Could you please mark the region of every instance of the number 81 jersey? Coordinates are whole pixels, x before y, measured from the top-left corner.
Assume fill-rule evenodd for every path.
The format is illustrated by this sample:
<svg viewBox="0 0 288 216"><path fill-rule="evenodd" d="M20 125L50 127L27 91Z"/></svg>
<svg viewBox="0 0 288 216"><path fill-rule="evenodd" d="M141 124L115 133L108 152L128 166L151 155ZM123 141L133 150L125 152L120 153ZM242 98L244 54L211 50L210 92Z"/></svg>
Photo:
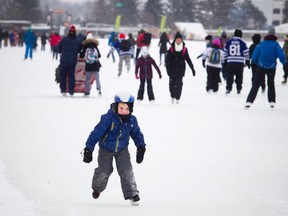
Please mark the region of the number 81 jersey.
<svg viewBox="0 0 288 216"><path fill-rule="evenodd" d="M245 60L249 60L249 50L245 42L239 37L234 37L227 41L226 45L224 49L224 58L227 63L240 63L245 64Z"/></svg>

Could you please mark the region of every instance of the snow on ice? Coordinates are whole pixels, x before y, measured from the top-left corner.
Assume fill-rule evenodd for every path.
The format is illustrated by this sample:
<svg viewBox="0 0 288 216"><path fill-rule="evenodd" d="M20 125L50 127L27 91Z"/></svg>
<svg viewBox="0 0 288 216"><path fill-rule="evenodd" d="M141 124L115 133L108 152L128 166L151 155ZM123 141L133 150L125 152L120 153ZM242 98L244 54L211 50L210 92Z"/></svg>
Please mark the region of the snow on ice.
<svg viewBox="0 0 288 216"><path fill-rule="evenodd" d="M129 201L123 199L119 178L116 169L111 176L107 188L96 201L91 196L91 181L94 169L97 165L97 146L94 155L94 161L89 164L83 163L80 153L90 132L98 122L101 115L107 112L115 93L120 90L130 90L136 96L140 81L135 79L133 70L127 73L124 66L123 76L117 78L117 64L106 58L108 51L107 40L100 39L101 62L103 66L101 70L102 98L98 97L94 82L90 97L85 97L81 94L76 94L73 98L61 96L59 88L54 81L55 68L58 64L46 45L46 52L36 51L32 60L24 61L24 47L3 47L0 51L1 64L0 107L1 128L0 175L0 211L3 216L17 215L26 216L85 216L92 215L107 216L146 215L169 216L179 215L184 216L283 216L288 215L288 147L287 143L288 109L288 85L281 85L283 71L279 62L275 79L277 99L276 108L270 109L266 95L260 92L250 110L244 110L245 101L251 86L251 71L245 68L243 89L240 95L236 95L235 86L229 96L225 96L225 84L220 85L218 94L207 94L205 90L206 74L200 59L195 59L205 48L205 42L185 41L197 73L195 78L187 66L180 105L171 105L168 87L168 79L165 68L161 66L163 77L160 81L158 76L154 76L153 83L155 98L155 104L149 103L146 91L144 100L141 104L135 103L134 113L137 117L147 144L147 150L143 164L137 165L135 159L136 149L132 141L129 147L141 199L139 207L130 206ZM159 64L158 39L153 39L150 54Z"/></svg>

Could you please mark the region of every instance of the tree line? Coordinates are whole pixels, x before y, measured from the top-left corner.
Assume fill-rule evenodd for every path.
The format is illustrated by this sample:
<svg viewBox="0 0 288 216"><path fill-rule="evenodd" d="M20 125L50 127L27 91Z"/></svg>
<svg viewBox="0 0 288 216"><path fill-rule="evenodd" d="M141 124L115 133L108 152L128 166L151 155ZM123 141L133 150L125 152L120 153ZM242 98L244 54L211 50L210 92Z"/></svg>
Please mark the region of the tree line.
<svg viewBox="0 0 288 216"><path fill-rule="evenodd" d="M117 15L121 15L121 25L131 26L135 26L139 24L146 24L155 26L159 26L162 16L166 14L167 20L166 22L168 27L172 27L174 22L200 22L208 29L226 28L259 29L263 29L267 28L266 18L260 10L252 4L251 0L167 0L163 1L148 0L144 2L139 0L91 0L84 3L66 3L55 0L0 0L0 19L27 20L34 22L32 23L46 22L47 16L49 12L49 8L61 5L64 8L69 8L73 17L73 22L91 22L113 24ZM285 0L285 7L283 11L284 15L284 22L288 21L288 0Z"/></svg>

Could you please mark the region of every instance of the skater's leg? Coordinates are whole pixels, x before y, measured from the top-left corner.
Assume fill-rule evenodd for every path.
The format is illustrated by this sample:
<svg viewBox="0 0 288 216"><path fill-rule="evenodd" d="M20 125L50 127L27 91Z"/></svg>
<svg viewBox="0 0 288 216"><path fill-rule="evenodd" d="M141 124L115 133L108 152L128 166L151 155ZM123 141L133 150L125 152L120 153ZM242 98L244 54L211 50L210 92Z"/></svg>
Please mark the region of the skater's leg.
<svg viewBox="0 0 288 216"><path fill-rule="evenodd" d="M60 88L62 93L65 92L66 92L66 86L67 72L68 70L67 63L63 62L60 65Z"/></svg>
<svg viewBox="0 0 288 216"><path fill-rule="evenodd" d="M101 90L100 77L100 75L99 71L95 71L97 72L94 72L94 74L96 85L96 90Z"/></svg>
<svg viewBox="0 0 288 216"><path fill-rule="evenodd" d="M262 81L264 76L265 78L265 72L260 70L258 67L257 70L255 74L255 79L251 89L247 98L246 102L253 103L257 95L259 88L261 84L261 79Z"/></svg>
<svg viewBox="0 0 288 216"><path fill-rule="evenodd" d="M131 55L125 55L125 63L127 67L127 72L131 71L130 70L130 69Z"/></svg>
<svg viewBox="0 0 288 216"><path fill-rule="evenodd" d="M147 89L148 97L149 101L155 100L153 89L152 83L152 79L147 79Z"/></svg>
<svg viewBox="0 0 288 216"><path fill-rule="evenodd" d="M75 82L75 70L76 64L69 64L68 71L68 84L69 94L72 95L74 94Z"/></svg>
<svg viewBox="0 0 288 216"><path fill-rule="evenodd" d="M116 165L118 173L121 179L121 186L124 198L127 199L139 194L134 176L134 171L133 173L132 165L130 159L130 155L128 149L129 148L127 148L123 150L115 156L116 161Z"/></svg>
<svg viewBox="0 0 288 216"><path fill-rule="evenodd" d="M145 79L140 79L140 84L137 97L137 100L143 100L144 91L145 83Z"/></svg>
<svg viewBox="0 0 288 216"><path fill-rule="evenodd" d="M92 183L92 188L100 193L105 190L106 187L110 176L113 171L113 165L112 167L113 157L113 153L106 151L100 148L98 152L98 167L95 169L93 178Z"/></svg>
<svg viewBox="0 0 288 216"><path fill-rule="evenodd" d="M271 102L269 103L274 102L275 104L276 100L275 83L274 84L275 73L275 69L271 69L266 72L268 79L267 78L268 94L268 101ZM264 78L265 80L265 77ZM263 84L263 81L262 82Z"/></svg>
<svg viewBox="0 0 288 216"><path fill-rule="evenodd" d="M86 74L85 87L85 93L90 93L90 89L91 91L90 86L90 81L92 74L92 72L87 72L86 70Z"/></svg>
<svg viewBox="0 0 288 216"><path fill-rule="evenodd" d="M119 56L119 60L118 69L118 76L120 76L122 72L122 69L124 57L123 55L121 56Z"/></svg>

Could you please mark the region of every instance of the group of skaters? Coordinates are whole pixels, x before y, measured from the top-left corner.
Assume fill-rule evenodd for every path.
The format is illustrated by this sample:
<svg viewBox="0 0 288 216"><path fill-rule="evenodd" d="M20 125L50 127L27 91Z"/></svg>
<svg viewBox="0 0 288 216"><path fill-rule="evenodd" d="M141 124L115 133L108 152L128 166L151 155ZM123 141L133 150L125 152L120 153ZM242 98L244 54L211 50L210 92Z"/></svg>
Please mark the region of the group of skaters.
<svg viewBox="0 0 288 216"><path fill-rule="evenodd" d="M267 87L268 101L271 108L274 108L276 101L276 95L274 82L277 63L276 62L278 58L283 65L284 75L283 85L287 82L287 70L288 40L287 42L288 37L285 37L285 43L282 49L280 46L275 35L275 29L271 28L265 36L263 41L261 41L261 34L255 34L252 36L253 44L248 48L246 43L242 38L243 32L239 29L235 29L233 37L228 40L225 37L225 44L221 43L221 38L213 37L210 35L206 37L207 47L202 56L203 67L207 69L207 84L206 88L207 92L218 92L218 83L221 81L220 74L222 68L223 72L223 77L226 81L226 93L228 96L231 92L234 81L236 85L237 94L241 94L243 79L243 73L245 65L252 70L252 86L250 91L246 100L245 108L249 109L253 103L257 95L259 88L261 87L263 93L266 91L265 76L267 77Z"/></svg>
<svg viewBox="0 0 288 216"><path fill-rule="evenodd" d="M267 89L269 105L273 108L276 102L276 96L274 83L277 57L283 65L284 75L283 85L287 83L287 78L288 36L285 37L285 42L283 47L280 46L275 35L275 29L271 28L261 42L261 34L256 34L252 36L253 43L249 48L242 38L243 34L240 29L235 29L234 34L230 39L223 31L220 38L209 35L205 38L206 44L206 50L197 58L202 57L202 64L207 72L207 80L206 91L209 93L218 91L221 80L220 75L222 71L222 78L226 81L226 95L230 94L235 82L237 94L240 94L242 89L244 66L252 70L252 87L247 98L245 107L249 108L255 100L259 87L264 93ZM161 80L162 73L159 67L163 63L169 78L169 88L171 99L171 103L179 104L182 93L183 84L183 80L186 70L186 62L191 70L193 76L197 75L181 33L177 32L171 43L166 32L162 33L158 44L159 48L159 57L160 63L158 67L154 59L149 53L149 49L152 35L142 29L139 31L136 40L130 32L127 36L121 33L112 32L107 43L111 48L108 53L107 58L111 56L115 63L115 52L119 55L118 72L118 78L122 73L124 62L128 72L131 70L131 58L135 65L135 78L140 80L140 83L137 96L137 99L140 103L144 97L145 85L147 85L147 90L148 100L153 103L155 99L152 82L153 74L153 67L157 72ZM49 41L52 52L52 58L58 59L58 53L61 53L60 64L60 87L62 95L69 95L73 96L75 84L75 70L78 55L85 60L86 81L85 85L86 89L85 94L86 96L90 95L91 88L89 83L92 75L95 77L97 93L101 96L101 87L99 75L101 64L99 60L101 56L98 46L98 42L89 31L81 40L77 37L75 26L71 26L66 37L62 38L58 33L52 33L48 38L44 31L41 37L41 50L45 51L45 44ZM35 33L29 28L22 38L26 46L24 59L32 58L34 45L37 40ZM265 76L267 77L267 87L266 89ZM66 88L67 83L68 81L68 92Z"/></svg>

